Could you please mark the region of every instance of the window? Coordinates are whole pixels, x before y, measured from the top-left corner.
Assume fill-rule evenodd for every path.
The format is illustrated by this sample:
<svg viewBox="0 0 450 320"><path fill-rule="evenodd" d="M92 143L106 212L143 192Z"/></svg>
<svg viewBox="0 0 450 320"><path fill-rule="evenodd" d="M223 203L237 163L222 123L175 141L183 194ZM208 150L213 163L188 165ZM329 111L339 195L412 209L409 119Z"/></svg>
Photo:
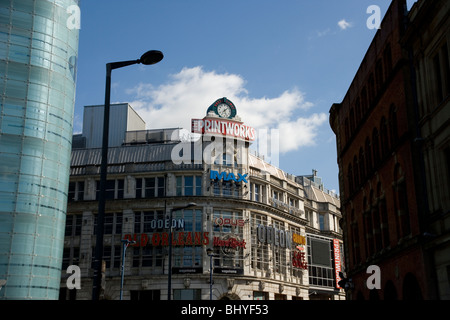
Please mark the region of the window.
<svg viewBox="0 0 450 320"><path fill-rule="evenodd" d="M356 189L359 185L360 180L359 179L359 169L358 160L356 156L355 154L353 161L354 175L354 185Z"/></svg>
<svg viewBox="0 0 450 320"><path fill-rule="evenodd" d="M151 300L155 301L156 300L160 300L160 290L131 290L130 293L130 300L143 300L147 301Z"/></svg>
<svg viewBox="0 0 450 320"><path fill-rule="evenodd" d="M226 153L222 153L224 154L217 156L214 162L214 164L218 165L229 166L237 166L237 162L233 154Z"/></svg>
<svg viewBox="0 0 450 320"><path fill-rule="evenodd" d="M375 97L375 88L374 77L372 73L371 73L369 77L368 83L369 85L369 91L368 93L369 97L369 106L371 106Z"/></svg>
<svg viewBox="0 0 450 320"><path fill-rule="evenodd" d="M176 195L179 196L201 196L202 194L202 176L177 176L176 179Z"/></svg>
<svg viewBox="0 0 450 320"><path fill-rule="evenodd" d="M383 58L385 62L384 64L385 74L385 78L387 79L392 71L392 54L390 44L388 44L385 49L384 51Z"/></svg>
<svg viewBox="0 0 450 320"><path fill-rule="evenodd" d="M76 236L81 235L82 221L82 215L68 215L66 219L66 223L65 236Z"/></svg>
<svg viewBox="0 0 450 320"><path fill-rule="evenodd" d="M201 289L174 289L173 292L173 296L174 300L201 300Z"/></svg>
<svg viewBox="0 0 450 320"><path fill-rule="evenodd" d="M173 248L173 267L201 267L201 262L203 251L201 245L186 245L184 246L177 246ZM173 214L174 219L184 219L185 223L183 232L192 232L192 234L198 232L202 232L203 228L203 214L202 210L198 209L183 209L185 210L174 211Z"/></svg>
<svg viewBox="0 0 450 320"><path fill-rule="evenodd" d="M325 215L323 214L319 214L319 229L322 231L326 230L325 227Z"/></svg>
<svg viewBox="0 0 450 320"><path fill-rule="evenodd" d="M124 195L124 179L116 179L114 180L108 180L106 181L105 194L105 199L110 199L108 200L117 199L122 199ZM96 197L97 201L99 199L100 187L100 181L96 181Z"/></svg>
<svg viewBox="0 0 450 320"><path fill-rule="evenodd" d="M256 214L252 214L251 227L251 264L252 268L263 270L267 270L268 266L269 256L269 247L261 243L257 240L257 229L259 225L267 226L267 217L264 215Z"/></svg>
<svg viewBox="0 0 450 320"><path fill-rule="evenodd" d="M156 198L165 196L165 177L147 177L145 178L140 178L136 179L136 198Z"/></svg>
<svg viewBox="0 0 450 320"><path fill-rule="evenodd" d="M254 186L254 201L260 201L260 185L256 184Z"/></svg>
<svg viewBox="0 0 450 320"><path fill-rule="evenodd" d="M333 287L335 284L332 260L333 254L333 247L332 240L323 237L307 234L307 248L308 262L309 280L309 284L316 286Z"/></svg>
<svg viewBox="0 0 450 320"><path fill-rule="evenodd" d="M435 55L432 60L433 64L435 81L435 93L437 100L437 104L443 101L450 93L450 68L448 47L446 42Z"/></svg>
<svg viewBox="0 0 450 320"><path fill-rule="evenodd" d="M366 176L365 163L366 162L365 160L364 151L362 147L361 147L359 151L359 173L361 181L364 181Z"/></svg>
<svg viewBox="0 0 450 320"><path fill-rule="evenodd" d="M374 166L378 166L379 165L380 157L379 138L379 135L377 127L373 129L372 140L373 153L374 161Z"/></svg>
<svg viewBox="0 0 450 320"><path fill-rule="evenodd" d="M105 213L104 220L104 234L121 234L122 232L122 213ZM98 234L97 233L98 223L98 216L96 213L94 216L94 235Z"/></svg>
<svg viewBox="0 0 450 320"><path fill-rule="evenodd" d="M391 146L394 147L398 141L398 136L397 111L396 106L392 104L390 107L389 116L389 131L390 136Z"/></svg>
<svg viewBox="0 0 450 320"><path fill-rule="evenodd" d="M381 156L384 157L388 154L389 148L388 136L387 129L387 122L385 117L382 117L380 125L380 129L381 145Z"/></svg>
<svg viewBox="0 0 450 320"><path fill-rule="evenodd" d="M379 59L376 63L376 71L375 69L376 75L376 84L377 90L380 90L382 86L384 81L383 76L383 65L381 59Z"/></svg>
<svg viewBox="0 0 450 320"><path fill-rule="evenodd" d="M84 198L84 181L71 181L73 182L69 182L68 199L69 202L78 201L82 201Z"/></svg>
<svg viewBox="0 0 450 320"><path fill-rule="evenodd" d="M348 166L347 177L348 185L348 189L350 194L353 193L354 189L353 171L352 164L349 164Z"/></svg>

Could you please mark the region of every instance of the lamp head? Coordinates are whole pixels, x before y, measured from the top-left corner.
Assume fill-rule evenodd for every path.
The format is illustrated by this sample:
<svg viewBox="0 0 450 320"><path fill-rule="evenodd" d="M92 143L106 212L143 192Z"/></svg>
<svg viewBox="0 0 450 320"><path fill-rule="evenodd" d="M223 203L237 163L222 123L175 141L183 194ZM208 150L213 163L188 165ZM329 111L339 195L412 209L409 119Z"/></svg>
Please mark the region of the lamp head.
<svg viewBox="0 0 450 320"><path fill-rule="evenodd" d="M139 60L139 62L145 65L150 65L155 64L159 62L163 59L164 56L162 52L157 50L150 50L143 54Z"/></svg>

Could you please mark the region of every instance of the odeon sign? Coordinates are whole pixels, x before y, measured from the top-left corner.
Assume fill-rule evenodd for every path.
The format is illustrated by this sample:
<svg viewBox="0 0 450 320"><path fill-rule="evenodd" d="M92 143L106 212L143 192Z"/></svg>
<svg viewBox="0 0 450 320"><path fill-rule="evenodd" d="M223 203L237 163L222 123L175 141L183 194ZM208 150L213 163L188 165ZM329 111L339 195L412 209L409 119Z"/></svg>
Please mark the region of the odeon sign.
<svg viewBox="0 0 450 320"><path fill-rule="evenodd" d="M292 248L292 232L278 229L272 226L265 226L260 224L257 228L257 238L260 243L272 245L290 249Z"/></svg>

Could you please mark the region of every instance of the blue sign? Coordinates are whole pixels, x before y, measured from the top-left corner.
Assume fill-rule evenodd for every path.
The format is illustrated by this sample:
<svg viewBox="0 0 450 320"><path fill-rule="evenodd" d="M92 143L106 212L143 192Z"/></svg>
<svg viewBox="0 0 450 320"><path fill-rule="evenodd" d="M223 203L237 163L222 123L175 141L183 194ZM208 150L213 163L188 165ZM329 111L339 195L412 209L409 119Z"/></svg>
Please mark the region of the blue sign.
<svg viewBox="0 0 450 320"><path fill-rule="evenodd" d="M236 182L240 182L243 181L244 183L248 183L248 181L246 179L248 174L242 174L238 173L238 175L237 179L233 173L222 172L218 173L220 172L213 170L211 170L210 177L210 179L216 179L221 180L228 181L232 180Z"/></svg>

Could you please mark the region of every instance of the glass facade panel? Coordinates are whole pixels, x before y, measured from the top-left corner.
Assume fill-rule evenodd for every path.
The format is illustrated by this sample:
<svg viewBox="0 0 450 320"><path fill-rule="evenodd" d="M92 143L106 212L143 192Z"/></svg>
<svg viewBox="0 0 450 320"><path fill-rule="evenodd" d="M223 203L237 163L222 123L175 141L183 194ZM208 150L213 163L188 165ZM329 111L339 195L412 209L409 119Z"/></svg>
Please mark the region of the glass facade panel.
<svg viewBox="0 0 450 320"><path fill-rule="evenodd" d="M71 144L76 72L74 67L77 56L79 30L67 28L67 8L71 5L78 5L78 0L17 0L0 2L0 174L0 184L0 279L7 279L7 283L0 292L0 299L58 299L61 270Z"/></svg>

